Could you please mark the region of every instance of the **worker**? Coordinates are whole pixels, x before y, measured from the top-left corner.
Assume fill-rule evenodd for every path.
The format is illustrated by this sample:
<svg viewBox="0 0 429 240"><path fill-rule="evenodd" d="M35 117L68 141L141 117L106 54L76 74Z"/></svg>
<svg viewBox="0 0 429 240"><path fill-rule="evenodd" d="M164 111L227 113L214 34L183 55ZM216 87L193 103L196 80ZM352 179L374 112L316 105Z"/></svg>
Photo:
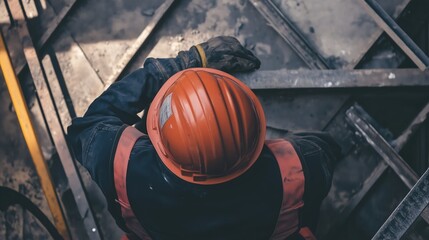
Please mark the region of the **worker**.
<svg viewBox="0 0 429 240"><path fill-rule="evenodd" d="M330 189L333 168L338 159L339 147L327 133L289 133L287 139L265 140L266 122L261 104L250 89L229 73L252 71L259 68L261 62L234 37L219 36L180 52L176 58L157 59L148 58L142 67L112 85L91 104L83 117L75 118L68 129L69 139L78 161L87 169L106 197L109 209L118 224L126 233L129 239L315 239L314 234L321 202ZM143 119L137 114L144 110Z"/></svg>

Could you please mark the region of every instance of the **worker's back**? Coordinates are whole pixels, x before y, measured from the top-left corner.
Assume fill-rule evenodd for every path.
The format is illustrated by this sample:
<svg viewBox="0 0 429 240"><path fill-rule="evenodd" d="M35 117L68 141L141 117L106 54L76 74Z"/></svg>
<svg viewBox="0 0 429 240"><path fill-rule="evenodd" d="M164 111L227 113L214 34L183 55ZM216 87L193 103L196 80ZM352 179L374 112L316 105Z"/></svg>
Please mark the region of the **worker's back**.
<svg viewBox="0 0 429 240"><path fill-rule="evenodd" d="M228 71L248 71L259 67L259 60L232 38L219 37L192 48L187 52L180 52L176 59L148 59L144 66L113 85L92 103L84 117L76 118L68 129L70 141L77 159L86 167L105 195L111 212L121 227L133 237L160 239L266 239L271 237L275 239L312 237L310 229L315 229L320 203L330 188L333 163L337 159L338 147L330 137L323 133L301 134L288 134L288 140L265 141L265 120L261 105L250 89L230 75L216 70L200 68L181 72L178 71L195 67L211 67ZM130 126L142 121L136 114L150 106L147 124L150 137ZM184 79L184 85L177 84L178 79Z"/></svg>
<svg viewBox="0 0 429 240"><path fill-rule="evenodd" d="M280 210L284 201L283 184L292 185L294 176L290 175L286 182L282 182L282 174L279 161L283 161L287 172L291 171L294 163L292 158L276 159L276 155L266 144L254 165L242 175L226 183L211 185L192 184L179 178L174 174L163 164L147 136L141 134L130 154L126 179L127 195L133 212L147 233L155 239L269 239L278 226L279 214L286 214ZM290 231L298 233L301 227L314 228L317 222L318 210L321 200L325 197L330 186L332 169L332 163L337 157L338 149L333 141L327 134L319 133L302 133L298 135L288 134L288 140L276 140L279 142L292 143L302 169L301 173L305 178L305 187L300 199L296 199L296 205L287 208L297 208L299 225L294 226L290 223ZM122 221L120 210L116 208L116 214L117 220ZM297 197L290 193L289 200Z"/></svg>

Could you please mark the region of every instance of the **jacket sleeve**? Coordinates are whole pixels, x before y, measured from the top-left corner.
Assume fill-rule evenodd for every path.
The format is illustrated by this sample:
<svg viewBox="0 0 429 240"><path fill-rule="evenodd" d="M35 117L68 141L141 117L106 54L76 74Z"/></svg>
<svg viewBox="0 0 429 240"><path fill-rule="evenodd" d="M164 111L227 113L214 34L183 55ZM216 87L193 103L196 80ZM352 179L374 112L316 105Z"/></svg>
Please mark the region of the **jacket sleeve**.
<svg viewBox="0 0 429 240"><path fill-rule="evenodd" d="M167 59L156 59L150 58L145 61L144 67L137 70L112 85L97 98L92 103L83 117L74 118L68 129L68 139L75 156L80 163L88 170L91 176L98 184L108 199L114 195L114 191L112 166L112 156L115 150L119 136L126 125L132 125L141 120L137 114L148 107L155 96L166 80L177 72L187 68L196 67L201 66L199 57L197 51L185 51L179 53L178 57Z"/></svg>

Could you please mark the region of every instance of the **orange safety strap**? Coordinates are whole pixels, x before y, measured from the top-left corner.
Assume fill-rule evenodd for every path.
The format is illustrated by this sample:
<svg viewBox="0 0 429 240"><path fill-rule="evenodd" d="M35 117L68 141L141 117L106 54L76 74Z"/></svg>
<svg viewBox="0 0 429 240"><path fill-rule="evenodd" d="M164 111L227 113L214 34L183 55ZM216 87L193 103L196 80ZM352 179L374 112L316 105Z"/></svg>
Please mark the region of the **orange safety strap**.
<svg viewBox="0 0 429 240"><path fill-rule="evenodd" d="M114 178L115 188L117 193L117 197L116 201L120 204L122 216L125 221L127 227L132 233L127 235L124 239L128 238L131 239L143 239L147 240L151 239L136 217L134 213L131 208L127 194L126 183L127 170L130 156L132 150L137 140L144 135L134 127L127 127L123 132L118 143L114 159Z"/></svg>
<svg viewBox="0 0 429 240"><path fill-rule="evenodd" d="M291 143L283 139L278 139L274 140L266 140L265 143L274 155L278 163L281 175L283 190L283 197L279 215L275 229L270 239L285 239L294 233L299 230L299 209L304 206L303 198L305 181L302 166L299 157L296 152Z"/></svg>
<svg viewBox="0 0 429 240"><path fill-rule="evenodd" d="M300 229L299 234L306 240L316 240L316 238L312 232L308 227L304 227Z"/></svg>

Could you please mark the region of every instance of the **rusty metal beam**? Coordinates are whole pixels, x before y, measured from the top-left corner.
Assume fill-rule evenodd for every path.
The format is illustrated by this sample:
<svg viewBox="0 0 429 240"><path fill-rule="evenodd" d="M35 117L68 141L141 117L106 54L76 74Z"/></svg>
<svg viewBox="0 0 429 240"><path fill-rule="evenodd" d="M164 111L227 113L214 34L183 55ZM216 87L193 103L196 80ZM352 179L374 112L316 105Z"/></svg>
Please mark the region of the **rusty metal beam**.
<svg viewBox="0 0 429 240"><path fill-rule="evenodd" d="M368 13L375 21L392 39L411 59L419 68L423 71L429 67L429 58L420 48L402 29L388 13L374 0L361 0L359 1Z"/></svg>
<svg viewBox="0 0 429 240"><path fill-rule="evenodd" d="M366 88L389 87L416 87L429 86L429 71L422 72L417 69L375 69L353 70L289 70L284 69L280 70L257 71L245 74L236 74L237 77L251 88L257 90L282 89L288 89L341 88Z"/></svg>
<svg viewBox="0 0 429 240"><path fill-rule="evenodd" d="M402 181L409 189L412 189L417 182L419 177L411 167L407 164L393 147L381 135L366 119L371 117L358 105L356 104L348 109L346 113L346 119L365 139L382 158L387 165L390 166ZM429 224L429 210L425 210L422 215L422 218ZM377 170L384 169L380 172L379 176L388 168L384 166ZM375 180L379 179L377 177Z"/></svg>
<svg viewBox="0 0 429 240"><path fill-rule="evenodd" d="M349 198L342 208L337 217L331 220L332 224L330 224L330 229L325 229L325 236L331 236L331 232L337 227L345 221L346 221L348 217L358 205L372 187L382 175L386 170L389 166L381 159L371 172L363 183L358 192L354 193L351 198ZM417 116L398 138L390 142L390 144L396 152L399 152L409 140L418 130L419 128L427 118L429 113L429 102L425 107L424 106Z"/></svg>
<svg viewBox="0 0 429 240"><path fill-rule="evenodd" d="M17 26L24 52L37 93L39 99L41 103L43 111L45 115L48 127L65 172L66 176L80 215L89 238L92 239L101 239L100 233L83 188L83 185L74 161L70 153L60 121L56 113L55 106L50 94L49 89L50 89L46 82L46 77L45 73L33 44L25 19L23 10L19 0L10 0L10 8L14 19L17 23Z"/></svg>
<svg viewBox="0 0 429 240"><path fill-rule="evenodd" d="M408 188L412 188L417 181L419 177L414 171L402 158L371 124L366 121L362 115L370 116L358 105L356 104L348 109L346 113L346 118L353 127L358 130L365 139L373 148L394 171Z"/></svg>
<svg viewBox="0 0 429 240"><path fill-rule="evenodd" d="M166 0L156 11L148 25L145 28L140 34L132 46L130 46L124 54L119 62L114 66L113 73L105 83L106 88L116 81L117 81L120 76L126 67L133 58L137 52L147 40L149 36L155 28L158 23L167 11L172 5L176 0Z"/></svg>
<svg viewBox="0 0 429 240"><path fill-rule="evenodd" d="M279 34L295 51L308 66L312 69L326 69L330 68L328 64L324 58L313 47L306 39L303 35L295 26L290 19L280 11L272 1L268 0L252 0L250 1L253 5L270 24L270 26L276 30Z"/></svg>
<svg viewBox="0 0 429 240"><path fill-rule="evenodd" d="M418 217L426 208L429 203L429 170L428 168L422 176L405 197L385 222L377 232L372 239L374 240L397 239L401 239Z"/></svg>

